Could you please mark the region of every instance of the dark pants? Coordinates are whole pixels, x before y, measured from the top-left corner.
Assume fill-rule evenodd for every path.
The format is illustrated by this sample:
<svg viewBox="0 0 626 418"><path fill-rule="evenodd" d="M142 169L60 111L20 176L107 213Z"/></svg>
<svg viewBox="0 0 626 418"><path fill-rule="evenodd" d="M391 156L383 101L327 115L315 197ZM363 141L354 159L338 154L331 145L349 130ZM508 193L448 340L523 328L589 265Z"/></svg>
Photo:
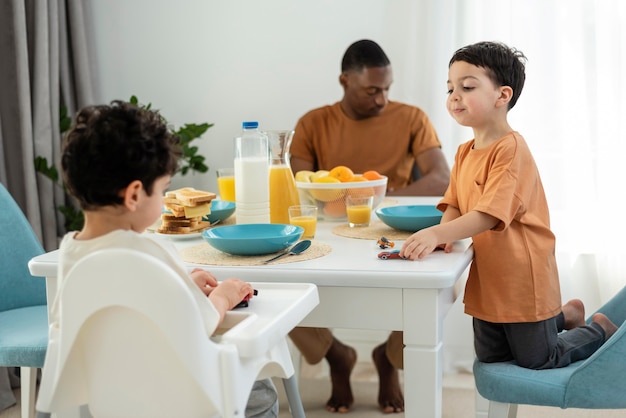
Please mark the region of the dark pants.
<svg viewBox="0 0 626 418"><path fill-rule="evenodd" d="M603 344L605 339L605 334L603 330L598 324L594 323L563 332L564 318L562 313L554 317L543 321L528 323L491 323L475 318L473 320L475 350L478 360L486 363L510 361L515 360L519 366L532 369L546 369L564 367L573 362L587 358Z"/></svg>

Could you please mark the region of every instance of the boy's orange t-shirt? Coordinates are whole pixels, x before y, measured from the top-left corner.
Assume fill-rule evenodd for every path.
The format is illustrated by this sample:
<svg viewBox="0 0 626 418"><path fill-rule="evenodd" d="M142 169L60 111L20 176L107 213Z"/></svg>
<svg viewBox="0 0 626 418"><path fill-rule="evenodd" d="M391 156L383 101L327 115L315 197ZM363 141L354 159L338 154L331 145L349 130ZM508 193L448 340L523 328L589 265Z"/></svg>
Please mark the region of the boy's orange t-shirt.
<svg viewBox="0 0 626 418"><path fill-rule="evenodd" d="M535 322L553 317L561 312L561 296L555 254L555 237L550 229L549 210L538 170L526 142L518 132L512 132L485 149L473 149L474 140L461 145L456 154L449 187L438 207L442 211L449 205L459 208L461 215L473 210L486 213L500 220L496 227L472 237L475 253L466 287L464 299L466 313L476 318L495 323Z"/></svg>
<svg viewBox="0 0 626 418"><path fill-rule="evenodd" d="M420 108L397 102L389 102L381 115L360 120L352 120L346 116L338 102L330 106L326 106L307 112L297 123L293 140L290 149L291 156L313 163L315 170L323 169L329 170L338 165L348 166L356 173L362 173L369 170L375 170L388 177L388 188L397 189L406 187L412 180L412 170L417 156L430 148L441 148L435 129L426 114Z"/></svg>

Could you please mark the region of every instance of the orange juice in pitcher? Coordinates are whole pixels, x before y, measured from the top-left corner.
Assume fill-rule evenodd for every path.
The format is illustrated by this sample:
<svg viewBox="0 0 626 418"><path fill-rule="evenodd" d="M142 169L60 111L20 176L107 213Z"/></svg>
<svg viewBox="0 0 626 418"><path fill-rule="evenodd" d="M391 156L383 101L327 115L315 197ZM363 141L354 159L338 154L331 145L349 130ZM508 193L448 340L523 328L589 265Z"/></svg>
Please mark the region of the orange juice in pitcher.
<svg viewBox="0 0 626 418"><path fill-rule="evenodd" d="M289 206L299 205L299 196L294 177L289 162L289 148L293 137L294 131L284 130L286 131L269 131L265 132L269 139L269 144L271 156L271 161L269 177L270 185L270 223L289 224L289 217L288 210Z"/></svg>

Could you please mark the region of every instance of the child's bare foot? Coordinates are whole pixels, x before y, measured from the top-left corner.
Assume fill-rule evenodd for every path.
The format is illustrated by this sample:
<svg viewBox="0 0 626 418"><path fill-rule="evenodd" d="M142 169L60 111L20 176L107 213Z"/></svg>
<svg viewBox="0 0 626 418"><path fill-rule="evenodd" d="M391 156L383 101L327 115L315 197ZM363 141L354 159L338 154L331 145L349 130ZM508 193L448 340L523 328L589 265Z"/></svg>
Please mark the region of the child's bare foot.
<svg viewBox="0 0 626 418"><path fill-rule="evenodd" d="M379 376L379 386L378 403L383 413L396 413L404 411L404 400L402 391L399 380L398 371L389 361L385 352L385 342L375 348L372 353L373 360Z"/></svg>
<svg viewBox="0 0 626 418"><path fill-rule="evenodd" d="M565 321L564 328L565 330L569 330L586 324L585 319L585 310L584 305L582 301L578 299L572 299L565 304L562 308L562 313L563 311Z"/></svg>
<svg viewBox="0 0 626 418"><path fill-rule="evenodd" d="M596 322L597 324L601 326L605 333L605 341L609 339L618 329L618 327L605 315L601 313L596 313L592 318L592 322Z"/></svg>
<svg viewBox="0 0 626 418"><path fill-rule="evenodd" d="M334 338L332 345L327 354L326 357L330 367L331 383L332 387L331 396L326 405L326 409L330 412L348 413L354 401L350 383L350 376L357 359L357 354L355 349L344 344Z"/></svg>

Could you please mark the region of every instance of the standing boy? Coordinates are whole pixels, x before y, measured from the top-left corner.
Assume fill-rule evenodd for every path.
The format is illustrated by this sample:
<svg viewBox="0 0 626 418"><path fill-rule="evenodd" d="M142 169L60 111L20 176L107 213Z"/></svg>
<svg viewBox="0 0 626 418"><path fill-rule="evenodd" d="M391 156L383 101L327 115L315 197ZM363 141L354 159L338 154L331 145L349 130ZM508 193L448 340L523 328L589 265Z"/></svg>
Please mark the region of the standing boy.
<svg viewBox="0 0 626 418"><path fill-rule="evenodd" d="M522 367L537 369L562 367L591 355L618 329L604 314L596 314L589 325L585 324L583 303L579 300L573 300L562 306L555 254L555 238L550 229L548 206L536 164L523 137L509 126L506 116L521 94L525 79L524 54L501 43L481 42L456 50L449 64L447 109L459 124L473 128L474 139L460 146L456 154L449 187L438 207L444 214L440 224L414 233L403 245L400 254L413 260L422 258L441 245L449 252L454 241L471 237L474 245L474 259L471 266L464 299L466 313L473 317L475 351L479 362L495 362L514 360Z"/></svg>

